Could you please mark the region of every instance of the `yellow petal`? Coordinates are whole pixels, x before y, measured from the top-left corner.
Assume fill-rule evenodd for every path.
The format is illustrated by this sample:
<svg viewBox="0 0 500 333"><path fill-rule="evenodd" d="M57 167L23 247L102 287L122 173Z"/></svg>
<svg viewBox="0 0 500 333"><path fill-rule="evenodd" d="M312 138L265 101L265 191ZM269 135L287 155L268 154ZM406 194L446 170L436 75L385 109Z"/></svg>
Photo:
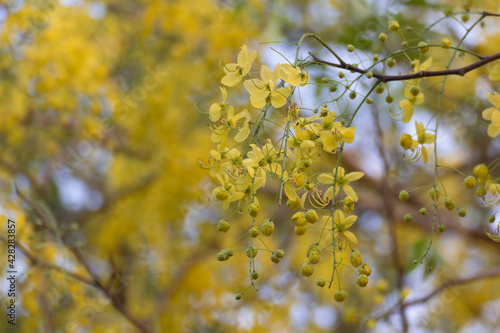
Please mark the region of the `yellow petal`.
<svg viewBox="0 0 500 333"><path fill-rule="evenodd" d="M247 124L240 129L237 135L235 135L234 140L237 142L243 142L248 136L250 132L250 128L248 124Z"/></svg>
<svg viewBox="0 0 500 333"><path fill-rule="evenodd" d="M334 179L333 175L324 173L322 174L320 174L318 178L318 181L323 184L333 184L334 180Z"/></svg>
<svg viewBox="0 0 500 333"><path fill-rule="evenodd" d="M364 175L364 173L362 172L352 172L346 175L345 174L345 178L350 181L350 182L355 181L363 177Z"/></svg>
<svg viewBox="0 0 500 333"><path fill-rule="evenodd" d="M491 116L493 112L493 111L497 110L497 109L493 107L489 107L491 108L488 108L483 111L482 112L482 117L486 120L491 121Z"/></svg>
<svg viewBox="0 0 500 333"><path fill-rule="evenodd" d="M343 185L343 189L344 191L347 195L352 197L355 202L359 201L358 200L358 197L356 193L353 188L349 185Z"/></svg>
<svg viewBox="0 0 500 333"><path fill-rule="evenodd" d="M408 123L411 119L413 114L413 106L408 99L404 99L400 101L399 106L402 111L403 109L403 115L402 119L404 123Z"/></svg>

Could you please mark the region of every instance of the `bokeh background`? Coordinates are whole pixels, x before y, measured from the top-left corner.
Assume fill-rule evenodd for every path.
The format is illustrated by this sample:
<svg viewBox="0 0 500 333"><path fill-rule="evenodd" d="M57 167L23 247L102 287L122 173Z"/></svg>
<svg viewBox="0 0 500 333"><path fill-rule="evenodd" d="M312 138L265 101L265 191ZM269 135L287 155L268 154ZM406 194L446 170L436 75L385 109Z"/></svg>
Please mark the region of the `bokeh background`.
<svg viewBox="0 0 500 333"><path fill-rule="evenodd" d="M431 217L417 215L411 223L403 223L403 216L431 203L426 188L412 193L410 200L402 204L396 197L400 190L432 185L433 166L404 161L398 136L413 129L413 123L403 126L392 121L388 111L398 112L397 103L385 104L385 95L377 96L373 105L362 109L354 124L358 129L355 145L345 151L345 168L367 174L356 186L360 199L355 212L360 217L354 229L364 258L373 268L369 286L361 290L351 277L345 281L350 298L340 305L333 301L333 290L317 288L314 277L304 279L298 271L312 238L295 236L287 207L276 208L276 230L268 245L285 250L286 257L276 266L264 255L257 257L259 293L249 290L239 302L233 297L248 286L247 258L239 255L224 263L216 261L216 253L232 244L250 226L247 216L233 218L230 232L223 235L215 229L224 212L210 203L212 182L208 171L197 166L197 158L206 159L216 144L210 143L207 112L210 104L220 99L221 59L233 62L242 45L258 51L257 63L271 66L294 57L295 45L271 42L296 42L304 32L315 32L349 61L359 61L344 47L349 43L369 55L389 52L376 38L390 20L398 20L410 40L447 11L459 12L465 9L500 12L498 1L337 1L315 0L285 1L178 0L28 1L0 1L0 211L3 242L6 238L7 217L17 221L18 306L16 327L9 326L3 313L0 332L136 332L145 324L154 332L402 332L402 313L411 332L500 332L500 249L482 230L494 231L487 221L492 211L462 186L463 176L451 170L440 172L448 194L468 213L464 219L444 210L439 217L448 230L436 236L428 260L420 266L411 263L424 252L430 237ZM490 106L483 95L498 88L484 67L464 77L449 78L444 97L441 132L438 142L442 161L468 175L477 163L489 162L500 155L500 140L489 138L479 120L480 111ZM483 27L477 27L463 43L466 49L485 55L500 52L499 19L487 18ZM477 17L472 14L466 23L460 14L435 26L425 37L436 42L446 36L456 44ZM418 121L428 121L435 111L440 87L439 80L427 80L426 102L414 111ZM270 182L260 196L262 217L273 210L279 186ZM303 90L303 103L313 108L320 104L326 89L313 84ZM324 76L336 79L336 70L319 67L309 69L315 83ZM6 254L0 261L2 271L1 302L6 303ZM442 50L431 53L437 66L446 64L451 53ZM403 97L404 86L396 83L389 88L397 101ZM302 56L321 47L309 40L303 45ZM408 305L403 312L390 310L404 295ZM395 71L409 72L408 61L399 58ZM389 37L394 48L400 48L401 36L394 34ZM455 59L455 67L471 63L473 58ZM331 268L325 263L316 273L326 275ZM425 298L441 285L442 293ZM332 166L325 160L323 171L330 171Z"/></svg>

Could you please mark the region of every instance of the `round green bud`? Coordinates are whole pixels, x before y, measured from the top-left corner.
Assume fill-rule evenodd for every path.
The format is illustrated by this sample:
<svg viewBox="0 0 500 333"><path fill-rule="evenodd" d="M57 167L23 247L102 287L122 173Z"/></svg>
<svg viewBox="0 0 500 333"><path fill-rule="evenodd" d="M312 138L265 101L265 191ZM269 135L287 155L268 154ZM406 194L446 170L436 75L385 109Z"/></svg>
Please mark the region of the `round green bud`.
<svg viewBox="0 0 500 333"><path fill-rule="evenodd" d="M460 208L458 211L458 215L461 217L465 217L466 216L466 212L465 208Z"/></svg>
<svg viewBox="0 0 500 333"><path fill-rule="evenodd" d="M490 215L488 220L490 224L491 223L494 223L496 218L495 215Z"/></svg>
<svg viewBox="0 0 500 333"><path fill-rule="evenodd" d="M444 226L446 225L440 224L438 227L438 231L440 232L444 232L446 227Z"/></svg>
<svg viewBox="0 0 500 333"><path fill-rule="evenodd" d="M382 94L385 90L385 86L383 84L379 84L376 88L375 90L377 94Z"/></svg>
<svg viewBox="0 0 500 333"><path fill-rule="evenodd" d="M409 193L406 191L404 190L400 192L399 196L399 200L402 201L407 201L409 198Z"/></svg>
<svg viewBox="0 0 500 333"><path fill-rule="evenodd" d="M368 72L367 74L366 72L366 76L369 80L370 79L373 77L373 73L372 72Z"/></svg>
<svg viewBox="0 0 500 333"><path fill-rule="evenodd" d="M371 274L371 270L370 266L366 263L363 263L362 265L358 267L358 272L359 274L363 274L367 276L370 276Z"/></svg>
<svg viewBox="0 0 500 333"><path fill-rule="evenodd" d="M415 265L418 264L418 260L416 259L414 260L413 261L412 263Z"/></svg>
<svg viewBox="0 0 500 333"><path fill-rule="evenodd" d="M361 253L358 250L354 249L353 249L350 254L350 261L353 266L354 267L356 268L360 266L362 263L363 262Z"/></svg>
<svg viewBox="0 0 500 333"><path fill-rule="evenodd" d="M394 32L399 30L400 26L398 22L399 21L390 21L389 24L388 28L389 30Z"/></svg>
<svg viewBox="0 0 500 333"><path fill-rule="evenodd" d="M412 215L410 214L405 214L404 219L405 222L411 222L412 220Z"/></svg>
<svg viewBox="0 0 500 333"><path fill-rule="evenodd" d="M352 99L355 99L357 95L358 94L354 91L352 91L349 93L349 97Z"/></svg>
<svg viewBox="0 0 500 333"><path fill-rule="evenodd" d="M329 83L330 80L328 78L324 77L323 79L322 77L322 83L326 84Z"/></svg>
<svg viewBox="0 0 500 333"><path fill-rule="evenodd" d="M447 209L451 211L452 210L455 208L455 205L453 201L450 197L445 197L444 202L444 204L446 208Z"/></svg>
<svg viewBox="0 0 500 333"><path fill-rule="evenodd" d="M217 200L222 201L226 200L229 196L226 190L225 190L221 187L216 187L212 192L213 198L214 196Z"/></svg>
<svg viewBox="0 0 500 333"><path fill-rule="evenodd" d="M345 86L345 90L347 90L352 86L350 84L346 84Z"/></svg>
<svg viewBox="0 0 500 333"><path fill-rule="evenodd" d="M275 251L274 253L279 259L280 257L280 259L284 257L284 251L281 249L279 249Z"/></svg>
<svg viewBox="0 0 500 333"><path fill-rule="evenodd" d="M449 49L451 45L451 41L447 38L443 38L445 39L442 39L441 44L440 44L443 49Z"/></svg>
<svg viewBox="0 0 500 333"><path fill-rule="evenodd" d="M231 249L227 249L226 252L226 256L229 258L233 256L234 255L234 251Z"/></svg>
<svg viewBox="0 0 500 333"><path fill-rule="evenodd" d="M257 217L260 210L260 208L258 204L257 203L253 203L249 206L248 210L249 214L254 218L256 218Z"/></svg>
<svg viewBox="0 0 500 333"><path fill-rule="evenodd" d="M298 212L294 214L291 219L295 226L305 226L307 223L307 219L305 218L305 214L302 212Z"/></svg>
<svg viewBox="0 0 500 333"><path fill-rule="evenodd" d="M467 176L464 180L463 184L466 189L472 189L477 185L477 181L475 177L473 176Z"/></svg>
<svg viewBox="0 0 500 333"><path fill-rule="evenodd" d="M236 300L241 300L242 296L241 294L237 294L235 297Z"/></svg>
<svg viewBox="0 0 500 333"><path fill-rule="evenodd" d="M228 258L225 252L223 251L222 251L218 253L217 256L217 260L220 261L226 261Z"/></svg>
<svg viewBox="0 0 500 333"><path fill-rule="evenodd" d="M421 208L419 212L421 215L426 215L427 213L427 209L425 208Z"/></svg>
<svg viewBox="0 0 500 333"><path fill-rule="evenodd" d="M345 75L344 74L341 70L338 74L338 77L342 79L342 77L343 79Z"/></svg>
<svg viewBox="0 0 500 333"><path fill-rule="evenodd" d="M488 178L488 174L489 174L487 166L484 164L479 164L474 167L473 172L476 177L480 179L484 179Z"/></svg>
<svg viewBox="0 0 500 333"><path fill-rule="evenodd" d="M413 144L413 140L410 134L406 133L405 133L401 135L400 140L400 144L403 149L407 150L411 148Z"/></svg>
<svg viewBox="0 0 500 333"><path fill-rule="evenodd" d="M228 220L220 220L217 225L217 230L224 233L228 231L230 228L230 224L226 221Z"/></svg>
<svg viewBox="0 0 500 333"><path fill-rule="evenodd" d="M411 94L412 95L416 97L416 96L420 94L421 90L419 86L417 85L412 85L409 89L409 90Z"/></svg>
<svg viewBox="0 0 500 333"><path fill-rule="evenodd" d="M352 45L350 43L347 47L348 52L353 52L355 49L356 48Z"/></svg>
<svg viewBox="0 0 500 333"><path fill-rule="evenodd" d="M251 227L248 232L250 235L250 236L255 238L256 237L260 234L259 229L256 227Z"/></svg>
<svg viewBox="0 0 500 333"><path fill-rule="evenodd" d="M376 61L380 60L379 59L379 55L378 54L374 54L373 56L373 60Z"/></svg>
<svg viewBox="0 0 500 333"><path fill-rule="evenodd" d="M261 228L262 234L267 237L268 237L273 233L274 229L274 224L272 220L271 219L267 219L263 224Z"/></svg>
<svg viewBox="0 0 500 333"><path fill-rule="evenodd" d="M387 59L387 62L386 63L389 68L391 68L395 66L396 65L396 61L395 59L391 57L392 58Z"/></svg>
<svg viewBox="0 0 500 333"><path fill-rule="evenodd" d="M331 92L335 92L337 89L337 85L334 85L330 87L329 90Z"/></svg>
<svg viewBox="0 0 500 333"><path fill-rule="evenodd" d="M373 99L369 97L366 99L366 103L368 104L372 104L373 103Z"/></svg>
<svg viewBox="0 0 500 333"><path fill-rule="evenodd" d="M310 253L315 252L320 253L321 249L317 243L311 243L308 248L307 253L306 251L306 256L309 256Z"/></svg>
<svg viewBox="0 0 500 333"><path fill-rule="evenodd" d="M343 302L347 297L347 293L341 289L334 294L334 300L338 302Z"/></svg>
<svg viewBox="0 0 500 333"><path fill-rule="evenodd" d="M407 41L403 41L402 44L402 48L408 48L408 42Z"/></svg>
<svg viewBox="0 0 500 333"><path fill-rule="evenodd" d="M295 226L294 230L296 235L299 236L301 236L305 234L306 232L306 228L303 226Z"/></svg>
<svg viewBox="0 0 500 333"><path fill-rule="evenodd" d="M316 282L316 285L320 287L324 287L326 284L326 280L325 280L322 278L318 278Z"/></svg>
<svg viewBox="0 0 500 333"><path fill-rule="evenodd" d="M417 64L417 63L415 60L410 62L410 66L411 68L415 68Z"/></svg>
<svg viewBox="0 0 500 333"><path fill-rule="evenodd" d="M258 250L257 249L253 249L250 247L248 247L246 251L246 255L250 258L255 258L257 256L258 252Z"/></svg>
<svg viewBox="0 0 500 333"><path fill-rule="evenodd" d="M315 210L311 209L307 210L304 216L307 221L308 222L312 224L316 223L318 220L319 219L317 214Z"/></svg>
<svg viewBox="0 0 500 333"><path fill-rule="evenodd" d="M432 189L429 189L428 194L432 201L435 197L436 201L440 197L440 193L439 191L435 191L434 188L430 188Z"/></svg>
<svg viewBox="0 0 500 333"><path fill-rule="evenodd" d="M390 104L394 101L394 97L393 96L389 94L389 95L386 96L386 101L389 105Z"/></svg>
<svg viewBox="0 0 500 333"><path fill-rule="evenodd" d="M461 18L464 23L466 23L469 19L469 15L467 14L462 14Z"/></svg>
<svg viewBox="0 0 500 333"><path fill-rule="evenodd" d="M276 254L272 254L274 255L271 255L271 260L272 262L277 264L278 263L280 262L280 258L277 257Z"/></svg>
<svg viewBox="0 0 500 333"><path fill-rule="evenodd" d="M487 193L487 191L485 187L483 186L479 186L476 191L476 195L479 197L484 197Z"/></svg>
<svg viewBox="0 0 500 333"><path fill-rule="evenodd" d="M361 287L366 287L369 281L368 276L361 274L357 279L356 283Z"/></svg>
<svg viewBox="0 0 500 333"><path fill-rule="evenodd" d="M307 264L303 264L300 269L300 273L304 276L307 277L311 276L314 272L314 268L309 264L305 263Z"/></svg>
<svg viewBox="0 0 500 333"><path fill-rule="evenodd" d="M385 42L387 39L387 35L385 33L381 33L378 38L381 42Z"/></svg>
<svg viewBox="0 0 500 333"><path fill-rule="evenodd" d="M419 50L422 54L428 52L429 50L428 43L424 42L421 42L417 45L420 47Z"/></svg>
<svg viewBox="0 0 500 333"><path fill-rule="evenodd" d="M254 271L251 273L251 278L252 280L256 280L260 277L259 276L258 272Z"/></svg>
<svg viewBox="0 0 500 333"><path fill-rule="evenodd" d="M310 264L316 264L320 262L320 257L318 252L311 252L308 257L308 260Z"/></svg>

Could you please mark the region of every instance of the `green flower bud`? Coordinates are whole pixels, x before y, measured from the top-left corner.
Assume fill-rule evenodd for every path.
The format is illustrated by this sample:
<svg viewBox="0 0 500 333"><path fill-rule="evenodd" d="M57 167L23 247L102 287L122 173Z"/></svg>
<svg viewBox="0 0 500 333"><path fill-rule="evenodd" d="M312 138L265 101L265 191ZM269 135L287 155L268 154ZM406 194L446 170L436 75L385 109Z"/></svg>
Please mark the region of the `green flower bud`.
<svg viewBox="0 0 500 333"><path fill-rule="evenodd" d="M227 249L226 251L226 255L228 258L233 256L234 255L234 251L231 249Z"/></svg>
<svg viewBox="0 0 500 333"><path fill-rule="evenodd" d="M462 14L461 18L464 23L466 23L469 19L469 15L467 14Z"/></svg>
<svg viewBox="0 0 500 333"><path fill-rule="evenodd" d="M330 80L328 78L324 77L323 79L322 77L322 83L326 84L329 83Z"/></svg>
<svg viewBox="0 0 500 333"><path fill-rule="evenodd" d="M409 193L406 191L404 190L400 192L399 196L399 200L402 201L407 201L409 198Z"/></svg>
<svg viewBox="0 0 500 333"><path fill-rule="evenodd" d="M410 66L411 68L415 68L417 64L417 63L415 60L410 62Z"/></svg>
<svg viewBox="0 0 500 333"><path fill-rule="evenodd" d="M274 229L274 224L272 220L271 219L267 219L263 224L261 228L262 234L267 237L268 237L273 233Z"/></svg>
<svg viewBox="0 0 500 333"><path fill-rule="evenodd" d="M405 222L411 222L412 220L412 215L410 214L405 214L404 219Z"/></svg>
<svg viewBox="0 0 500 333"><path fill-rule="evenodd" d="M440 192L439 191L435 191L434 188L430 188L432 189L429 189L428 194L432 201L436 196L436 200L439 199L440 195Z"/></svg>
<svg viewBox="0 0 500 333"><path fill-rule="evenodd" d="M304 216L307 221L308 222L312 224L316 223L318 220L318 216L315 210L311 209L310 209L308 210L307 210Z"/></svg>
<svg viewBox="0 0 500 333"><path fill-rule="evenodd" d="M256 203L251 203L248 209L249 214L254 218L256 218L257 217L260 210L260 208L258 204Z"/></svg>
<svg viewBox="0 0 500 333"><path fill-rule="evenodd" d="M247 256L250 258L255 258L257 256L258 252L258 250L257 249L253 249L250 247L248 247L246 251Z"/></svg>
<svg viewBox="0 0 500 333"><path fill-rule="evenodd" d="M309 263L312 264L316 264L320 262L320 257L318 252L311 252L308 257Z"/></svg>
<svg viewBox="0 0 500 333"><path fill-rule="evenodd" d="M363 274L367 276L370 276L371 274L371 269L370 267L367 263L363 263L362 265L358 267L358 270L359 274Z"/></svg>
<svg viewBox="0 0 500 333"><path fill-rule="evenodd" d="M242 296L241 294L237 294L235 297L236 300L241 300Z"/></svg>
<svg viewBox="0 0 500 333"><path fill-rule="evenodd" d="M279 259L280 257L280 259L284 257L284 251L281 249L279 249L275 251L274 253Z"/></svg>
<svg viewBox="0 0 500 333"><path fill-rule="evenodd" d="M300 273L304 276L307 277L311 276L314 272L314 268L309 264L303 264L300 269Z"/></svg>
<svg viewBox="0 0 500 333"><path fill-rule="evenodd" d="M412 85L409 89L410 92L412 96L416 96L415 97L419 95L421 91L420 87L417 85Z"/></svg>
<svg viewBox="0 0 500 333"><path fill-rule="evenodd" d="M490 215L489 218L489 223L494 223L496 218L495 219L495 215Z"/></svg>
<svg viewBox="0 0 500 333"><path fill-rule="evenodd" d="M481 180L485 180L488 178L489 172L487 166L484 164L478 164L480 165L476 165L473 170L474 175ZM484 182L483 183L484 185Z"/></svg>
<svg viewBox="0 0 500 333"><path fill-rule="evenodd" d="M413 144L413 140L410 134L404 133L400 138L400 144L403 149L407 150L411 148Z"/></svg>
<svg viewBox="0 0 500 333"><path fill-rule="evenodd" d="M395 59L391 57L392 58L387 59L387 62L386 63L389 68L391 68L395 66L396 65L396 61Z"/></svg>
<svg viewBox="0 0 500 333"><path fill-rule="evenodd" d="M464 182L463 183L466 189L472 189L477 185L477 181L475 177L471 176L467 176L464 180Z"/></svg>
<svg viewBox="0 0 500 333"><path fill-rule="evenodd" d="M342 79L342 77L343 79L345 75L344 74L341 70L338 74L338 77Z"/></svg>
<svg viewBox="0 0 500 333"><path fill-rule="evenodd" d="M352 45L350 43L347 47L348 52L353 52L355 49L356 48Z"/></svg>
<svg viewBox="0 0 500 333"><path fill-rule="evenodd" d="M277 257L276 254L272 254L274 255L271 255L271 260L272 262L277 264L278 263L280 262L280 258Z"/></svg>
<svg viewBox="0 0 500 333"><path fill-rule="evenodd" d="M447 209L451 211L452 210L455 208L455 205L453 201L450 197L445 197L444 202L444 204L446 208Z"/></svg>
<svg viewBox="0 0 500 333"><path fill-rule="evenodd" d="M377 94L382 94L385 90L385 86L383 84L379 84L376 88L375 90Z"/></svg>
<svg viewBox="0 0 500 333"><path fill-rule="evenodd" d="M357 95L358 94L354 91L352 91L349 93L349 97L352 99L355 99Z"/></svg>
<svg viewBox="0 0 500 333"><path fill-rule="evenodd" d="M483 186L479 186L476 191L476 195L479 197L484 197L487 193L487 191L485 187Z"/></svg>
<svg viewBox="0 0 500 333"><path fill-rule="evenodd" d="M390 104L394 101L394 97L393 96L389 94L389 95L386 96L386 101L389 105Z"/></svg>
<svg viewBox="0 0 500 333"><path fill-rule="evenodd" d="M217 255L217 260L220 261L226 261L228 258L225 251L220 251Z"/></svg>
<svg viewBox="0 0 500 333"><path fill-rule="evenodd" d="M370 79L373 77L373 73L372 72L368 72L367 74L366 72L366 76L369 80Z"/></svg>
<svg viewBox="0 0 500 333"><path fill-rule="evenodd" d="M319 247L317 243L313 243L311 244L310 244L306 253L306 256L308 256L311 254L309 253L315 252L319 253L321 252L321 248Z"/></svg>
<svg viewBox="0 0 500 333"><path fill-rule="evenodd" d="M400 26L398 22L399 21L390 21L389 24L388 28L389 30L394 32L399 30Z"/></svg>
<svg viewBox="0 0 500 333"><path fill-rule="evenodd" d="M368 104L372 104L373 103L373 99L369 97L366 99L366 103Z"/></svg>
<svg viewBox="0 0 500 333"><path fill-rule="evenodd" d="M257 280L259 278L259 274L255 271L254 270L251 274L251 279L253 280Z"/></svg>
<svg viewBox="0 0 500 333"><path fill-rule="evenodd" d="M460 208L458 211L458 215L461 217L465 217L466 216L466 212L465 208Z"/></svg>
<svg viewBox="0 0 500 333"><path fill-rule="evenodd" d="M363 262L361 253L358 250L354 249L353 249L350 254L350 261L353 266L354 267L356 268L360 266L362 263Z"/></svg>
<svg viewBox="0 0 500 333"><path fill-rule="evenodd" d="M424 42L421 42L417 45L422 48L419 49L419 50L422 54L428 52L429 50L428 43Z"/></svg>
<svg viewBox="0 0 500 333"><path fill-rule="evenodd" d="M385 42L387 39L387 35L385 33L381 33L378 38L381 42Z"/></svg>
<svg viewBox="0 0 500 333"><path fill-rule="evenodd" d="M330 87L329 90L331 92L335 92L337 89L337 85L334 85Z"/></svg>
<svg viewBox="0 0 500 333"><path fill-rule="evenodd" d="M220 220L217 225L217 230L224 233L228 231L230 228L230 224L226 221L228 220Z"/></svg>
<svg viewBox="0 0 500 333"><path fill-rule="evenodd" d="M441 224L438 226L438 231L440 232L444 232L445 230L445 225Z"/></svg>
<svg viewBox="0 0 500 333"><path fill-rule="evenodd" d="M256 237L260 234L259 229L257 227L254 227L250 228L248 232L250 235L250 236L255 238Z"/></svg>
<svg viewBox="0 0 500 333"><path fill-rule="evenodd" d="M325 280L322 278L318 278L316 284L318 285L316 286L323 287L326 285L326 280Z"/></svg>
<svg viewBox="0 0 500 333"><path fill-rule="evenodd" d="M221 187L216 187L212 192L213 198L214 196L217 200L222 201L226 200L229 196L226 190L225 190Z"/></svg>
<svg viewBox="0 0 500 333"><path fill-rule="evenodd" d="M368 276L361 274L357 279L356 283L361 287L366 287L369 281Z"/></svg>
<svg viewBox="0 0 500 333"><path fill-rule="evenodd" d="M299 236L301 236L305 234L306 232L306 228L303 226L295 226L294 230L296 235Z"/></svg>
<svg viewBox="0 0 500 333"><path fill-rule="evenodd" d="M347 295L346 291L340 290L334 294L334 300L338 302L342 302L346 299Z"/></svg>
<svg viewBox="0 0 500 333"><path fill-rule="evenodd" d="M444 49L449 49L451 45L451 41L447 38L443 38L445 39L442 39L441 43L441 47Z"/></svg>
<svg viewBox="0 0 500 333"><path fill-rule="evenodd" d="M421 215L426 215L427 213L427 209L425 208L421 208L419 212Z"/></svg>

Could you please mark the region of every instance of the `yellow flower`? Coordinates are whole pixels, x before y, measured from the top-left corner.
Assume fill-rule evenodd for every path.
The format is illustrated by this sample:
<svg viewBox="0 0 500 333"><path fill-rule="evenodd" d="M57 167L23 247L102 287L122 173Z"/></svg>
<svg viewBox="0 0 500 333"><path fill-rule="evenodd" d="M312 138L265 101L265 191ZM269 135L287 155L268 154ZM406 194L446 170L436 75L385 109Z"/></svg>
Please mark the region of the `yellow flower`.
<svg viewBox="0 0 500 333"><path fill-rule="evenodd" d="M227 139L227 135L231 129L239 129L238 134L233 138L237 142L241 142L245 140L248 136L250 132L249 122L250 120L250 114L245 110L235 115L234 112L234 107L230 106L229 105L227 113L227 119L223 120L223 124L219 126L214 129L211 138L212 142L219 142L225 139Z"/></svg>
<svg viewBox="0 0 500 333"><path fill-rule="evenodd" d="M304 71L299 67L294 68L294 67L288 64L285 64L281 65L281 78L285 81L289 83L293 86L304 86L309 83L310 79L310 77L308 73Z"/></svg>
<svg viewBox="0 0 500 333"><path fill-rule="evenodd" d="M222 95L222 101L219 105L219 103L213 103L210 108L209 111L210 120L212 121L216 121L220 118L221 114L221 111L227 107L227 103L226 105L225 102L227 98L227 92L225 88L224 87L220 87L220 88Z"/></svg>
<svg viewBox="0 0 500 333"><path fill-rule="evenodd" d="M325 193L324 196L324 201L330 201L333 197L333 185L335 182L335 195L337 195L341 186L346 195L351 197L354 201L358 201L358 196L354 190L349 184L350 182L355 181L359 179L365 175L361 172L352 172L345 175L345 170L343 167L339 167L333 170L333 173L326 173L320 174L318 179L320 183L324 184L331 185ZM335 174L336 176L336 182L335 179Z"/></svg>
<svg viewBox="0 0 500 333"><path fill-rule="evenodd" d="M348 230L357 220L357 216L353 215L346 216L341 210L335 210L334 215L334 236L336 243L336 247L346 249L348 244L350 248L352 248L357 245L358 242L356 237L353 233ZM331 216L323 216L323 222L328 225L331 221Z"/></svg>
<svg viewBox="0 0 500 333"><path fill-rule="evenodd" d="M425 164L428 162L428 151L424 144L430 144L434 143L435 135L433 134L426 133L423 124L415 121L415 126L417 134L417 140L412 139L409 134L402 134L400 141L400 145L405 149L411 149L413 156L409 158L412 162L418 160L421 156Z"/></svg>
<svg viewBox="0 0 500 333"><path fill-rule="evenodd" d="M402 119L401 119L404 123L408 123L411 119L413 115L413 106L421 104L424 102L425 98L424 94L421 92L415 95L411 92L411 87L416 86L418 87L421 79L414 79L409 81L405 81L404 83L406 87L404 94L407 99L400 100L399 107L402 111ZM418 59L414 60L415 64L414 71L409 74L417 72L427 70L431 66L432 62L432 56L425 61L425 62L420 65Z"/></svg>
<svg viewBox="0 0 500 333"><path fill-rule="evenodd" d="M273 107L278 108L283 106L287 103L287 98L290 94L290 88L280 88L276 89L276 85L275 83L280 77L281 72L280 68L280 64L277 64L273 72L268 67L263 65L261 68L261 79L252 79L244 81L244 86L249 93L252 106L259 108L263 108L267 103L271 103Z"/></svg>
<svg viewBox="0 0 500 333"><path fill-rule="evenodd" d="M334 122L332 125L332 129L328 130L324 130L320 132L320 136L324 147L328 152L332 152L338 147L339 143L352 143L354 139L355 135L356 129L355 127L345 127L339 122Z"/></svg>
<svg viewBox="0 0 500 333"><path fill-rule="evenodd" d="M223 179L221 175L217 174L216 177L221 185L221 186L214 189L212 193L214 198L222 202L224 210L228 208L230 203L236 201L240 200L244 196L244 192L238 192L235 187L229 180L229 176L225 173Z"/></svg>
<svg viewBox="0 0 500 333"><path fill-rule="evenodd" d="M494 94L486 93L486 97L490 103L495 107L486 108L482 113L482 117L486 120L491 121L491 123L488 127L488 135L493 138L497 136L500 132L500 95L494 92Z"/></svg>
<svg viewBox="0 0 500 333"><path fill-rule="evenodd" d="M223 69L226 75L221 79L221 83L229 87L235 86L242 80L243 76L247 75L251 69L252 63L255 59L257 54L256 55L256 50L249 54L248 48L244 45L237 58L237 63L230 63L225 65Z"/></svg>
<svg viewBox="0 0 500 333"><path fill-rule="evenodd" d="M500 63L496 62L498 63L494 64L491 68L488 68L489 74L489 79L492 81L500 81Z"/></svg>

